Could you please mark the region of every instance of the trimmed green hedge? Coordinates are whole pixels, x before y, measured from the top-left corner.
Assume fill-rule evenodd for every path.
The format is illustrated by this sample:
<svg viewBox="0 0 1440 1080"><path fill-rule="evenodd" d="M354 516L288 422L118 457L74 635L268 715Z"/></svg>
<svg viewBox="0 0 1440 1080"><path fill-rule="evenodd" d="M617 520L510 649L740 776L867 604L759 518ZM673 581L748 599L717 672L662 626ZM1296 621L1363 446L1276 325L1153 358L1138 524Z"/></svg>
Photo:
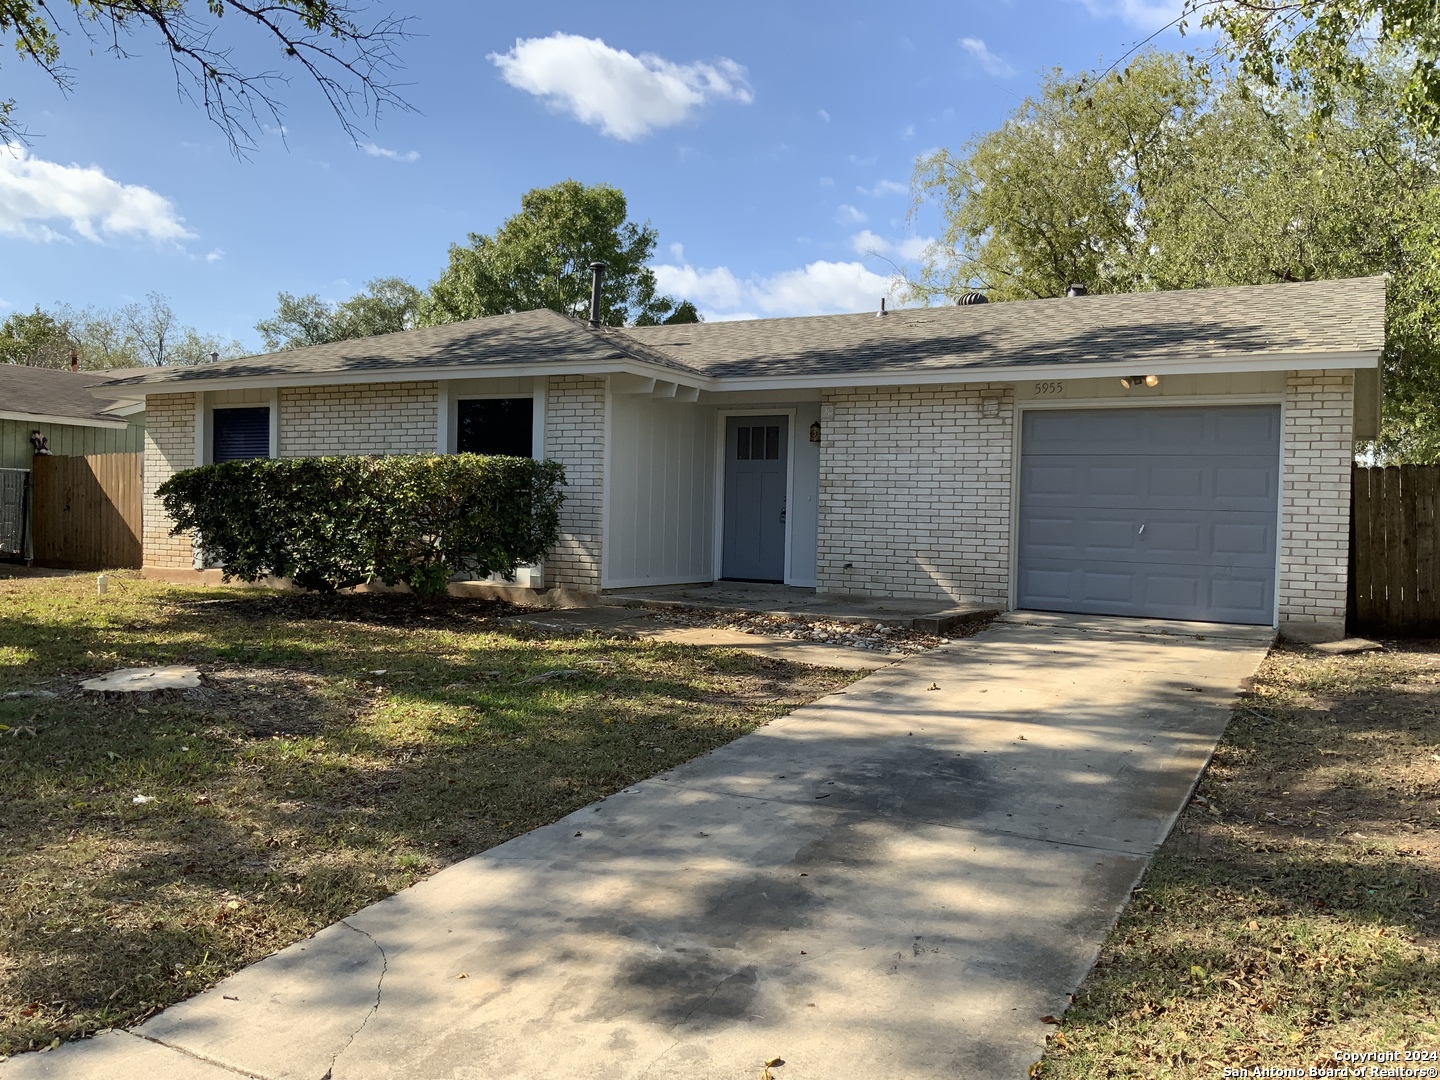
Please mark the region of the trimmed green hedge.
<svg viewBox="0 0 1440 1080"><path fill-rule="evenodd" d="M216 464L179 472L161 485L156 494L175 524L171 534L189 533L208 558L221 563L225 577L253 581L267 574L288 578L306 589L329 591L374 580L393 585L403 582L424 596L441 593L452 574L463 571L483 577L497 572L512 581L516 567L541 561L558 540L564 470L560 464L520 458L461 454L455 455L257 459Z"/></svg>

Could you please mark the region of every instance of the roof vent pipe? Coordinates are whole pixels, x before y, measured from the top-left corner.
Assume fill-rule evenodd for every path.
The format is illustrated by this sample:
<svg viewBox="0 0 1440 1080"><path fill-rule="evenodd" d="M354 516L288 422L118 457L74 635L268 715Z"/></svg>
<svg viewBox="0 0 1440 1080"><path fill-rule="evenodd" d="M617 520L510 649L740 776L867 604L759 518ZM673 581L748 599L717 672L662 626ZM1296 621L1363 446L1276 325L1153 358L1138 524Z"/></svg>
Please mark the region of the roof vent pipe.
<svg viewBox="0 0 1440 1080"><path fill-rule="evenodd" d="M886 304L886 298L882 296L880 299L880 309L876 317L883 317L887 315Z"/></svg>
<svg viewBox="0 0 1440 1080"><path fill-rule="evenodd" d="M589 326L596 329L600 328L601 300L601 295L603 275L607 265L604 261L594 261L589 265L592 272L592 289L590 305Z"/></svg>
<svg viewBox="0 0 1440 1080"><path fill-rule="evenodd" d="M1086 285L1082 283L1071 283L1066 290L1066 297L1084 297L1089 293Z"/></svg>

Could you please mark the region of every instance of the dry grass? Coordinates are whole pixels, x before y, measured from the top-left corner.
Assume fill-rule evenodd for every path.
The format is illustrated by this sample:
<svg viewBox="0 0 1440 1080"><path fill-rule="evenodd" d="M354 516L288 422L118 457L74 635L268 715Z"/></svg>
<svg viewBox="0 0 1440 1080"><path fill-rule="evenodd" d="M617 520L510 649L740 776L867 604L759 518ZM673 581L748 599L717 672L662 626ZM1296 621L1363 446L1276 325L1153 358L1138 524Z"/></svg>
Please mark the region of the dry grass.
<svg viewBox="0 0 1440 1080"><path fill-rule="evenodd" d="M1177 1078L1220 1077L1224 1068L1336 1068L1335 1051L1440 1051L1440 653L1434 644L1392 644L1386 652L1332 658L1298 646L1273 651L1234 717L1196 797L1151 867L1035 1073L1047 1078L1098 1077Z"/></svg>
<svg viewBox="0 0 1440 1080"><path fill-rule="evenodd" d="M0 693L39 690L55 696L0 697L0 1056L136 1021L238 969L439 869L723 743L853 680L854 675L704 649L588 636L559 638L494 621L510 609L473 602L422 603L400 596L325 598L276 593L185 590L112 575L110 595L98 600L90 577L0 579ZM196 664L204 674L201 688L140 701L99 700L76 689L80 678L119 667L166 662Z"/></svg>

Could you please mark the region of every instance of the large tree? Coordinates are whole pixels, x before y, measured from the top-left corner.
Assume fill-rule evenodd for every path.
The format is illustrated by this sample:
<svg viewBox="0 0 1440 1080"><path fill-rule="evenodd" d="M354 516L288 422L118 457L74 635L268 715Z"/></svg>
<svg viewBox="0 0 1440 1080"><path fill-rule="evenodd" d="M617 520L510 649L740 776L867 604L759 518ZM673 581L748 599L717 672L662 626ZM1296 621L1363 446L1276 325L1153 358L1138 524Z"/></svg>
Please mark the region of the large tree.
<svg viewBox="0 0 1440 1080"><path fill-rule="evenodd" d="M1377 65L1398 67L1395 102L1412 122L1433 134L1440 134L1440 6L1433 0L1186 0L1181 20L1219 31L1229 60L1238 62L1243 72L1268 87L1313 93L1320 113L1328 113L1375 73Z"/></svg>
<svg viewBox="0 0 1440 1080"><path fill-rule="evenodd" d="M658 294L655 276L647 264L654 253L658 233L647 223L629 221L627 202L621 190L604 184L587 186L570 179L550 187L532 190L522 196L520 212L506 220L493 235L470 234L468 244L451 246L448 265L422 302L419 321L426 326L497 314L546 308L581 319L588 316L591 292L591 262L606 262L600 321L609 326L699 322L694 304Z"/></svg>
<svg viewBox="0 0 1440 1080"><path fill-rule="evenodd" d="M937 151L917 164L916 198L937 203L947 226L928 254L917 292L952 296L977 287L999 300L1060 295L1072 280L1105 292L1293 281L1391 273L1385 364L1388 399L1380 451L1391 460L1440 461L1440 248L1440 195L1433 143L1393 109L1394 85L1381 71L1346 90L1322 116L1311 97L1209 78L1175 55L1143 54L1125 71L1078 78L1057 72L1005 124L956 151Z"/></svg>
<svg viewBox="0 0 1440 1080"><path fill-rule="evenodd" d="M62 303L47 311L37 307L33 312L12 314L0 326L0 362L57 368L67 366L73 349L82 367L89 369L168 365L191 365L209 362L213 357L232 358L246 353L239 342L208 334L181 323L162 294L152 292L142 301L111 310L89 307L78 309Z"/></svg>
<svg viewBox="0 0 1440 1080"><path fill-rule="evenodd" d="M269 350L274 351L395 332L414 328L422 292L398 276L369 281L362 292L339 304L324 301L316 294L297 296L284 292L278 293L276 314L255 324Z"/></svg>
<svg viewBox="0 0 1440 1080"><path fill-rule="evenodd" d="M72 47L61 45L67 34L75 30L91 47L128 59L132 41L147 38L160 46L169 60L180 92L201 107L238 152L255 144L259 122L268 118L280 124L283 104L280 95L290 76L252 49L257 36L290 71L299 71L317 86L348 135L359 135L358 123L386 106L408 108L390 80L398 66L394 46L407 35L408 18L384 14L371 17L360 0L185 0L0 0L0 35L8 36L22 60L38 65L67 93L75 83L66 62ZM25 137L12 100L0 101L0 143Z"/></svg>

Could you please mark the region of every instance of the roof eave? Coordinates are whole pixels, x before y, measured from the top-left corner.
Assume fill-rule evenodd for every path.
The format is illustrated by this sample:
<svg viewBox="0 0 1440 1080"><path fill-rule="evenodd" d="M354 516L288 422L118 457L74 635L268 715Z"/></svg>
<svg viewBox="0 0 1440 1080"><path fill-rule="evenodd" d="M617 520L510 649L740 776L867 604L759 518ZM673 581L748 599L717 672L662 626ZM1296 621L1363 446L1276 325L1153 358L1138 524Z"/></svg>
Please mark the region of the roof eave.
<svg viewBox="0 0 1440 1080"><path fill-rule="evenodd" d="M1380 349L1362 351L1248 354L1163 361L1145 360L1008 365L977 364L953 367L893 368L871 371L827 374L765 375L714 378L705 389L735 391L863 386L928 385L944 383L1017 382L1032 380L1121 377L1137 373L1163 375L1281 371L1310 371L1378 368L1382 353Z"/></svg>
<svg viewBox="0 0 1440 1080"><path fill-rule="evenodd" d="M970 364L951 367L887 368L856 372L729 376L682 372L667 366L626 358L576 362L463 365L417 368L409 365L360 371L305 372L127 382L91 388L98 397L138 400L150 395L191 393L240 389L496 378L631 374L711 391L725 391L951 383L1014 382L1029 380L1119 377L1136 373L1166 375L1250 372L1340 370L1379 367L1381 349L1353 351L1247 353L1167 360L1140 360L1021 364Z"/></svg>
<svg viewBox="0 0 1440 1080"><path fill-rule="evenodd" d="M415 382L444 380L587 375L631 374L709 390L714 380L697 372L684 372L668 366L626 358L543 363L525 362L509 364L453 365L439 367L407 365L356 371L299 372L264 375L241 375L206 378L150 379L92 387L91 392L100 398L133 399L162 394L180 394L248 388L275 388L322 385L354 385L370 383Z"/></svg>
<svg viewBox="0 0 1440 1080"><path fill-rule="evenodd" d="M55 424L78 427L98 428L112 430L124 430L129 426L126 421L106 419L95 417L83 417L36 413L18 411L0 410L0 420L8 420L29 423Z"/></svg>

